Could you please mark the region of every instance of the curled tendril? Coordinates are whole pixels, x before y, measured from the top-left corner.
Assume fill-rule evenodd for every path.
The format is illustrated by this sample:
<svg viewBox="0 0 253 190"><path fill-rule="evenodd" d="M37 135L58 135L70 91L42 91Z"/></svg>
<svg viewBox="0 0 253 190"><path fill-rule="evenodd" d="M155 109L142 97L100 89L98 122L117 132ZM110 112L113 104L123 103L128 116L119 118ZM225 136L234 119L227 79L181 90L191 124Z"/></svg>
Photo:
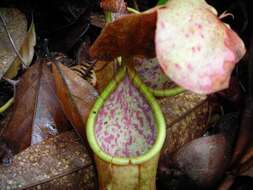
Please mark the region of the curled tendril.
<svg viewBox="0 0 253 190"><path fill-rule="evenodd" d="M231 16L233 20L235 18L233 14L226 11L224 11L219 17L219 19L222 19L226 17Z"/></svg>

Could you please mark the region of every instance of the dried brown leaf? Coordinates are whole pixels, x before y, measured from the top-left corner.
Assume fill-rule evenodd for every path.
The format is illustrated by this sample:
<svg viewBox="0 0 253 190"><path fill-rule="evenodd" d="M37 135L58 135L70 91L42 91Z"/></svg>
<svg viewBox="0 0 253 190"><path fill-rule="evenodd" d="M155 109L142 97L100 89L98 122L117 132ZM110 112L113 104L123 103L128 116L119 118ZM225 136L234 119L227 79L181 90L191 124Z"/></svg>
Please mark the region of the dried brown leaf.
<svg viewBox="0 0 253 190"><path fill-rule="evenodd" d="M13 163L11 166L7 167L0 166L0 190L17 189L30 189L28 190L37 189L67 189L80 189L91 190L96 189L96 179L95 168L92 163L92 159L89 155L87 149L85 149L73 131L69 131L46 140L41 143L30 147L14 157Z"/></svg>
<svg viewBox="0 0 253 190"><path fill-rule="evenodd" d="M24 60L24 67L28 67L31 63L34 55L34 47L36 44L36 36L34 23L32 22L28 31L26 35L26 37L20 49L20 54L22 57L23 62ZM4 76L7 78L14 78L17 74L21 64L22 64L22 62L17 56L15 60L11 65L11 66L5 74Z"/></svg>
<svg viewBox="0 0 253 190"><path fill-rule="evenodd" d="M85 124L88 117L89 112L94 103L97 96L97 92L87 81L83 79L79 76L73 71L67 67L56 61L57 62L52 64L53 72L54 77L56 82L56 89L57 95L60 101L66 116L72 124L79 136L82 138L83 142L86 142Z"/></svg>
<svg viewBox="0 0 253 190"><path fill-rule="evenodd" d="M90 49L90 55L94 58L105 60L112 60L119 56L123 56L127 57L131 55L144 55L148 57L155 57L155 51L154 40L156 24L157 15L157 11L151 11L141 14L136 14L124 16L117 20L112 23L107 24L100 35Z"/></svg>
<svg viewBox="0 0 253 190"><path fill-rule="evenodd" d="M47 64L47 60L38 60L22 77L20 83L18 86L15 101L13 115L3 133L1 136L1 140L7 144L7 150L5 150L6 154L14 154L19 152L25 149L29 146L40 142L45 139L53 136L63 131L66 131L70 126L68 121L67 121L58 101L57 97L55 93L55 86L52 74ZM4 161L8 162L8 155L2 155ZM12 150L10 153L8 149Z"/></svg>
<svg viewBox="0 0 253 190"><path fill-rule="evenodd" d="M1 8L0 11L1 14L6 23L7 27L8 30L14 42L17 49L19 50L22 46L27 34L27 21L24 14L19 11L20 10L14 9L9 9ZM4 25L0 20L0 50L1 48L0 55L0 80L7 71L15 60L17 56L13 48L6 32L4 29Z"/></svg>

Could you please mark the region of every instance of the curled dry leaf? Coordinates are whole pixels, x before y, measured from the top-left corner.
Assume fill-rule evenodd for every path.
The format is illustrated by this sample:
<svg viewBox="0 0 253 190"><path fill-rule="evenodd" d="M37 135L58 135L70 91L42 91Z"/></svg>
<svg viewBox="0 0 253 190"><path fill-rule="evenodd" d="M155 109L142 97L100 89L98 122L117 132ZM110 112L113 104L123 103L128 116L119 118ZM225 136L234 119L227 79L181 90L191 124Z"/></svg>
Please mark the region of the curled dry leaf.
<svg viewBox="0 0 253 190"><path fill-rule="evenodd" d="M156 20L157 14L154 10L150 12L148 12L141 14L136 14L124 16L117 20L112 23L107 24L100 35L90 49L90 55L94 58L110 61L119 56L125 56L125 57L133 55L144 55L150 57L155 57L154 35L155 37Z"/></svg>
<svg viewBox="0 0 253 190"><path fill-rule="evenodd" d="M79 76L73 71L67 67L57 61L54 63L52 63L53 75L55 79L56 85L56 92L67 118L69 119L78 135L79 135L84 142L86 142L85 124L88 117L89 112L95 101L97 96L98 95L96 91L87 81L83 79Z"/></svg>
<svg viewBox="0 0 253 190"><path fill-rule="evenodd" d="M7 126L3 132L0 139L5 146L1 146L5 149L1 155L2 162L7 164L10 160L10 156L23 150L29 146L40 142L45 139L67 130L70 126L69 122L66 120L55 93L55 86L52 74L47 64L47 60L40 60L30 68L22 77L17 89L13 114Z"/></svg>
<svg viewBox="0 0 253 190"><path fill-rule="evenodd" d="M239 37L229 26L221 21L217 16L217 11L203 0L170 0L166 5L158 9L157 14L157 23L155 39L157 57L164 72L174 81L185 88L197 93L206 94L212 93L224 89L228 87L231 73L235 65L245 54L245 49L243 41Z"/></svg>
<svg viewBox="0 0 253 190"><path fill-rule="evenodd" d="M34 51L34 47L36 43L36 37L34 23L32 22L27 32L27 21L25 15L18 10L10 8L12 9L1 9L0 11L5 23L10 36L14 43L13 45L12 45L9 37L4 28L4 23L0 21L0 50L1 48L0 57L0 79L5 75L6 78L12 78L16 76L21 63L24 64L24 67L28 67L33 59ZM14 45L22 58L22 60L18 57L13 47Z"/></svg>

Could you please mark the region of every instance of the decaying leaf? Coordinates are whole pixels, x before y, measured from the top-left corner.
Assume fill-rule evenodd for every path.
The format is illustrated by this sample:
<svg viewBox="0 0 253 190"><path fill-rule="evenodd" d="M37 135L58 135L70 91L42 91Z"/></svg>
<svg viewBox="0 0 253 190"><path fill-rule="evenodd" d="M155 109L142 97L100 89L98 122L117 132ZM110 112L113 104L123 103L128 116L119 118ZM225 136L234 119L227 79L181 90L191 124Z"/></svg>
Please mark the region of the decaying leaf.
<svg viewBox="0 0 253 190"><path fill-rule="evenodd" d="M0 166L0 190L17 189L25 189L29 190L40 189L44 190L49 189L73 189L78 189L93 190L98 189L96 186L96 177L95 168L92 163L92 159L87 150L80 142L80 141L73 131L68 131L46 140L38 144L31 146L14 157L12 165L8 167Z"/></svg>
<svg viewBox="0 0 253 190"><path fill-rule="evenodd" d="M22 61L17 57L16 58L14 62L13 62L11 66L5 74L4 76L7 78L13 78L16 76L21 64L24 64L24 65L22 66L27 67L31 64L34 54L34 48L36 44L36 38L35 27L33 21L32 22L24 40L24 41L20 49L20 54L22 57ZM23 60L25 62L23 63L22 62Z"/></svg>
<svg viewBox="0 0 253 190"><path fill-rule="evenodd" d="M19 50L22 46L27 34L27 21L24 14L22 14L19 10L15 9L10 9L0 8L0 13L6 24L6 26L14 42L17 49ZM17 57L16 53L14 50L7 33L5 31L3 22L0 19L0 50L1 48L0 55L0 80L10 67Z"/></svg>
<svg viewBox="0 0 253 190"><path fill-rule="evenodd" d="M157 20L155 40L156 48L156 54L160 64L165 73L174 81L178 84L189 90L202 94L209 94L224 89L228 87L231 73L235 65L245 54L245 49L243 41L239 37L228 25L224 23L218 17L215 8L209 5L203 0L171 0L165 5L157 10Z"/></svg>
<svg viewBox="0 0 253 190"><path fill-rule="evenodd" d="M97 96L98 95L96 91L87 81L83 79L79 76L73 71L67 67L56 61L57 62L52 64L53 74L55 79L56 85L56 89L57 95L60 101L66 116L72 124L78 134L85 143L86 141L85 124L90 110Z"/></svg>
<svg viewBox="0 0 253 190"><path fill-rule="evenodd" d="M29 146L40 142L45 139L55 135L62 131L66 131L70 126L69 122L67 121L58 101L55 91L55 86L52 74L47 63L48 60L38 60L22 77L20 83L18 86L15 101L13 115L3 133L1 136L1 141L6 144L7 148L4 152L5 154L0 155L3 162L7 163L11 155L19 152L25 149Z"/></svg>
<svg viewBox="0 0 253 190"><path fill-rule="evenodd" d="M145 55L149 57L155 57L155 52L154 39L155 35L156 21L157 14L154 10L150 12L148 12L141 14L135 14L124 16L117 20L112 23L107 24L100 35L90 49L90 55L94 58L105 60L112 60L119 56L123 56L127 57L131 55Z"/></svg>
<svg viewBox="0 0 253 190"><path fill-rule="evenodd" d="M16 76L22 62L24 67L28 67L32 61L34 53L34 47L36 43L36 38L35 29L33 20L27 32L27 21L24 14L19 11L20 10L14 9L1 9L2 18L6 24L7 29L10 34L10 37L8 35L4 29L4 23L0 22L0 45L1 49L0 56L0 79L3 75L7 78L13 78ZM22 60L18 57L11 43L10 38L11 36L15 46L19 53L22 58Z"/></svg>

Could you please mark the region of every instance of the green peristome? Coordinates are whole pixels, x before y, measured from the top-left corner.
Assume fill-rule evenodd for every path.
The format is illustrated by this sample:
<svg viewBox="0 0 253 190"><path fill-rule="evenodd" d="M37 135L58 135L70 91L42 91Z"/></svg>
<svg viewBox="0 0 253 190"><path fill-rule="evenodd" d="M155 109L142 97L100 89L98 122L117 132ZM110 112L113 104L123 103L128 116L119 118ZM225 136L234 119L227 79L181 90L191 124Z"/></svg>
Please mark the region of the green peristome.
<svg viewBox="0 0 253 190"><path fill-rule="evenodd" d="M108 85L99 98L98 98L91 111L87 123L87 138L90 145L95 154L95 159L98 172L100 189L125 189L132 190L136 189L151 190L155 190L155 182L157 166L161 149L165 140L166 128L165 120L158 103L148 88L144 85L136 74L131 68L123 66L113 80ZM105 117L102 112L106 103L112 99L112 94L116 93L117 89L120 88L125 92L121 85L128 79L130 81L130 85L133 85L143 97L150 108L154 123L154 128L155 132L154 141L147 150L141 150L139 155L132 154L132 153L124 155L124 153L119 155L107 151L102 144L108 141L103 141L102 137L98 136L101 126L105 127L105 131L107 128L104 126L112 127L112 123L117 122L117 114L109 120L109 125L104 125L104 120L98 125L98 121L100 121L102 116ZM130 134L135 134L134 125L124 125L124 120L120 120L121 127L123 124L123 130L128 129ZM127 104L131 109L135 109L137 102L128 102ZM119 142L126 137L124 134L119 134L123 136L117 139ZM138 128L142 128L146 131L146 126L139 125ZM115 129L112 134L118 134ZM133 151L136 151L137 146L135 146ZM135 120L135 118L127 118L131 120ZM104 109L109 112L110 106L108 109ZM128 99L127 94L124 98ZM134 142L136 136L133 136ZM112 147L110 143L108 147ZM120 113L124 115L126 113ZM121 98L116 96L117 98Z"/></svg>

